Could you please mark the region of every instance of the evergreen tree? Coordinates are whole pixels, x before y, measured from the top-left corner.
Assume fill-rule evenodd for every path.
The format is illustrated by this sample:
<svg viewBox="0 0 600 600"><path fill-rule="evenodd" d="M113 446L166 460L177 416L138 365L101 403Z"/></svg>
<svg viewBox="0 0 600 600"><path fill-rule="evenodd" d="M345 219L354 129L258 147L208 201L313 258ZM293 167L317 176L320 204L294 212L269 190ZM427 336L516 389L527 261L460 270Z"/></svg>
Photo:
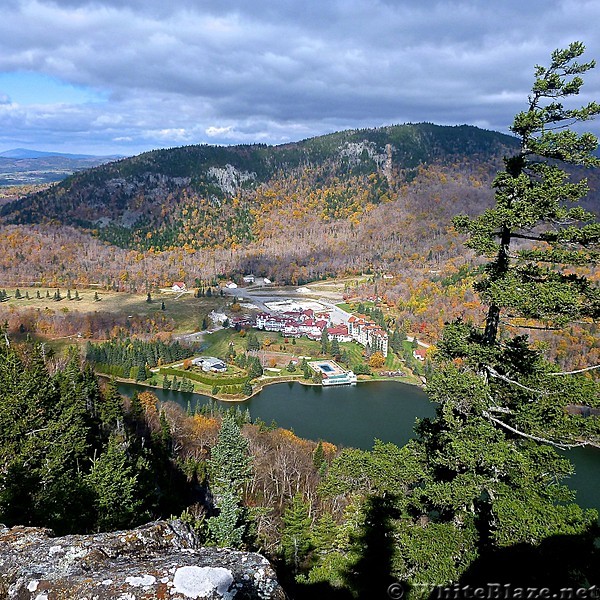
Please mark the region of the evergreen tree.
<svg viewBox="0 0 600 600"><path fill-rule="evenodd" d="M147 377L146 374L146 370L145 365L139 365L136 369L135 380L138 381L145 381Z"/></svg>
<svg viewBox="0 0 600 600"><path fill-rule="evenodd" d="M263 369L259 358L255 356L248 356L247 359L247 368L249 375L250 379L254 379L259 377L263 375Z"/></svg>
<svg viewBox="0 0 600 600"><path fill-rule="evenodd" d="M18 287L15 291L15 299L20 299L22 298L21 293Z"/></svg>
<svg viewBox="0 0 600 600"><path fill-rule="evenodd" d="M141 420L144 412L143 407L140 401L138 393L136 389L132 395L130 403L130 415L137 421Z"/></svg>
<svg viewBox="0 0 600 600"><path fill-rule="evenodd" d="M309 514L310 505L304 501L301 492L294 495L291 504L286 509L283 516L283 529L281 537L281 552L283 557L287 564L291 566L295 573L297 572L302 562L308 554L312 546L312 542L311 529L312 521Z"/></svg>
<svg viewBox="0 0 600 600"><path fill-rule="evenodd" d="M136 522L137 514L142 504L137 489L137 478L126 454L124 440L113 435L109 440L106 450L95 460L90 474L87 479L96 496L95 504L97 525L100 530L111 530L129 527Z"/></svg>
<svg viewBox="0 0 600 600"><path fill-rule="evenodd" d="M494 182L496 205L473 219L463 216L454 219L455 226L469 235L466 245L482 255L492 258L476 288L488 306L484 339L488 345L497 341L502 311L516 313L519 317L537 319L549 324L565 324L570 320L589 317L596 318L600 315L600 302L597 289L586 278L564 267L586 265L598 260L597 248L600 237L600 227L594 215L573 204L586 195L588 188L585 179L573 183L563 165L599 166L600 160L593 155L598 139L590 133L577 133L568 127L578 122L589 120L600 113L600 104L592 102L578 109L566 109L561 100L579 93L584 80L579 76L595 66L594 61L586 63L576 62L584 51L584 45L576 41L566 49L553 52L550 67L536 66L535 79L527 110L516 115L511 129L521 140L521 148L517 154L505 160L506 170L499 173ZM535 243L516 248L515 244L524 240Z"/></svg>
<svg viewBox="0 0 600 600"><path fill-rule="evenodd" d="M159 447L164 455L169 456L172 450L173 442L170 426L166 417L165 411L161 409L159 417L160 430L155 438L158 440Z"/></svg>
<svg viewBox="0 0 600 600"><path fill-rule="evenodd" d="M338 533L338 527L330 512L325 512L317 521L315 525L311 530L311 544L314 548L316 552L324 556L331 554L335 547L336 538Z"/></svg>
<svg viewBox="0 0 600 600"><path fill-rule="evenodd" d="M313 463L316 469L320 469L322 465L325 461L325 457L323 447L322 441L319 441L313 453Z"/></svg>
<svg viewBox="0 0 600 600"><path fill-rule="evenodd" d="M598 144L594 135L576 133L567 127L574 122L587 120L600 112L599 104L591 103L579 109L564 109L562 99L578 93L582 84L581 75L594 65L575 61L583 52L583 44L573 43L565 50L554 51L549 68L538 66L527 112L518 113L511 129L521 138L521 151L505 161L506 169L495 178L496 205L477 218L459 217L455 225L468 234L468 246L491 259L476 287L488 307L484 330L459 320L446 326L436 352L437 367L428 381L429 398L439 403L436 420L423 420L417 429L426 458L418 505L431 519L427 528L406 529L401 535L420 555L407 553L402 567L404 575L413 570L434 540L426 533L438 531L436 560L455 580L477 554L489 556L500 549L525 544L535 554L535 546L555 535L579 536L584 545L597 521L596 511L584 511L574 503L574 494L560 482L573 471L568 461L553 449L583 444L586 436L564 410L568 402L592 403L599 385L581 374L561 374L523 335L511 337L500 331L501 319L527 319L527 325L534 319L558 327L573 319L588 320L599 315L598 289L576 268L596 262L600 228L589 213L572 204L586 192L585 182L571 183L561 163L589 166L599 163L591 154ZM575 573L579 567L576 556L565 556L561 569ZM429 573L429 582L449 575ZM513 577L532 576L524 569ZM586 576L580 572L577 581L584 582Z"/></svg>
<svg viewBox="0 0 600 600"><path fill-rule="evenodd" d="M210 477L210 484L219 513L209 519L208 526L217 544L237 547L241 545L242 537L246 527L246 520L244 512L241 507L242 494L245 486L250 480L252 469L247 440L241 435L241 431L232 412L227 412L223 417L217 443L212 449L210 458L208 462Z"/></svg>
<svg viewBox="0 0 600 600"><path fill-rule="evenodd" d="M251 331L252 332L249 332L246 338L246 348L248 351L252 351L259 350L260 348L260 344L257 337L255 333Z"/></svg>
<svg viewBox="0 0 600 600"><path fill-rule="evenodd" d="M329 342L328 337L327 330L325 327L322 332L320 341L321 343L321 352L324 356L328 353L329 349Z"/></svg>
<svg viewBox="0 0 600 600"><path fill-rule="evenodd" d="M102 401L99 405L99 417L105 429L110 431L115 430L120 430L123 419L123 413L122 398L118 391L116 383L112 378L106 386Z"/></svg>
<svg viewBox="0 0 600 600"><path fill-rule="evenodd" d="M334 337L331 342L331 344L330 351L333 356L336 357L340 355L340 348L338 340Z"/></svg>
<svg viewBox="0 0 600 600"><path fill-rule="evenodd" d="M224 490L220 498L219 509L218 514L210 518L207 523L209 534L218 547L241 548L246 529L246 525L244 521L244 512L235 493L230 490Z"/></svg>
<svg viewBox="0 0 600 600"><path fill-rule="evenodd" d="M231 489L240 499L245 485L249 480L252 471L251 466L251 460L248 453L248 442L242 435L233 413L227 412L223 417L217 443L212 449L209 461L211 488L217 499L225 489Z"/></svg>

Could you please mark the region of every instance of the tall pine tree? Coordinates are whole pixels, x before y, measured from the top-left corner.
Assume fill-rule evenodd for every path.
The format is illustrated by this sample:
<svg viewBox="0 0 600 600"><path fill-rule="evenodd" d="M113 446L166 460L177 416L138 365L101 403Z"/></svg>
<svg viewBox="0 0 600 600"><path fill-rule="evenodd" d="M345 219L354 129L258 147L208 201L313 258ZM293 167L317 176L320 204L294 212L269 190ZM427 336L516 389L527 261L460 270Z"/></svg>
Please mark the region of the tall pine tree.
<svg viewBox="0 0 600 600"><path fill-rule="evenodd" d="M585 49L580 42L553 53L549 67L537 67L527 110L516 115L511 130L521 138L520 152L505 160L506 168L494 180L496 205L475 218L458 217L454 225L468 235L467 245L490 260L476 286L488 308L483 327L459 321L447 325L436 354L437 369L428 383L429 396L439 404L436 420L422 422L417 429L426 455L425 474L418 503L429 520L428 529L443 531L455 548L448 564L448 573L467 557L485 557L508 547L528 548L534 557L542 544L558 535L588 540L598 517L596 511L584 511L574 503L574 495L562 482L572 471L571 463L553 449L586 443L584 433L564 410L569 403L597 403L598 384L584 374L562 373L521 335L511 336L502 326L560 327L575 319L587 323L600 316L600 292L577 268L597 263L600 229L593 215L575 204L587 191L585 180L573 182L565 165L597 166L595 136L570 130L571 124L589 119L600 112L600 105L592 102L580 108L565 108L562 100L579 93L583 81L580 76L595 65L576 62ZM524 581L552 571L541 562L534 568L532 563L515 572L512 579ZM565 553L561 566L562 575L577 572L579 557ZM426 534L416 529L410 533L411 547L425 553ZM571 580L585 582L583 571ZM403 567L410 571L410 560Z"/></svg>

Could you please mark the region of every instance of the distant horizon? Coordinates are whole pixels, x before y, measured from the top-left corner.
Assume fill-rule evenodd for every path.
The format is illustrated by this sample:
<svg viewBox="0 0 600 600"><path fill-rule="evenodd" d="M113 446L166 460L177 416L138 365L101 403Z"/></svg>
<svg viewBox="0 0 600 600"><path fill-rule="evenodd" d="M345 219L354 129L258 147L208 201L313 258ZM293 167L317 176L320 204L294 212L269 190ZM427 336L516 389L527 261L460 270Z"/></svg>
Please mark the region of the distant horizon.
<svg viewBox="0 0 600 600"><path fill-rule="evenodd" d="M76 152L60 152L49 150L41 150L37 148L27 148L19 147L0 151L0 157L12 159L29 158L34 158L46 156L54 156L74 158L101 158L114 157L125 158L125 155L110 154L98 155Z"/></svg>
<svg viewBox="0 0 600 600"><path fill-rule="evenodd" d="M6 157L7 154L21 151L49 155L85 158L104 158L108 157L123 158L130 158L146 152L191 146L202 145L227 147L238 146L248 146L261 144L272 147L288 144L299 143L303 141L347 131L372 130L405 125L412 125L429 124L441 127L473 127L485 131L489 131L511 137L515 136L509 131L505 132L466 123L448 124L442 124L424 120L426 121L383 124L370 127L351 127L329 131L311 136L278 143L255 142L249 141L230 143L203 142L148 148L132 154L126 154L111 152L100 154L93 154L84 151L60 150L50 150L37 147L20 147L4 148L0 145L0 157ZM7 157L17 159L18 157Z"/></svg>

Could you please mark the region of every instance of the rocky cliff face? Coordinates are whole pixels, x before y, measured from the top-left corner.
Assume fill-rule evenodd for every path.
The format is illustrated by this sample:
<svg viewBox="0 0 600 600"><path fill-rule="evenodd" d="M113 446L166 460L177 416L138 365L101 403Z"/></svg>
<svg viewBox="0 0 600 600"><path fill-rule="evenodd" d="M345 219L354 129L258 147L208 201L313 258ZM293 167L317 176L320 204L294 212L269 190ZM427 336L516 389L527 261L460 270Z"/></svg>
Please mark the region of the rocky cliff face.
<svg viewBox="0 0 600 600"><path fill-rule="evenodd" d="M175 600L198 599L264 599L283 600L285 596L268 561L262 555L231 550L200 547L193 531L179 520L149 524L134 530L92 535L73 535L54 538L51 529L20 527L7 528L0 525L0 599L63 600L135 600L168 599Z"/></svg>

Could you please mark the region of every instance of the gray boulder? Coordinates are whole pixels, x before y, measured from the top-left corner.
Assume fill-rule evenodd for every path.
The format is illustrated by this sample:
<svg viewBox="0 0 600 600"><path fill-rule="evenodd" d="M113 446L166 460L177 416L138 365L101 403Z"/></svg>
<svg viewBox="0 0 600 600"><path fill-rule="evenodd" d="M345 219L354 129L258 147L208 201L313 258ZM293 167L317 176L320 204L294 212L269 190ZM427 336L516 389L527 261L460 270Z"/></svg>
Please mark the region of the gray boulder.
<svg viewBox="0 0 600 600"><path fill-rule="evenodd" d="M225 549L201 547L193 531L181 521L159 521L133 530L91 535L72 535L54 538L52 530L21 526L10 528L0 525L0 599L63 600L136 600L164 599L177 600L200 599L210 600L223 599L263 599L284 600L285 595L269 562L259 554Z"/></svg>

